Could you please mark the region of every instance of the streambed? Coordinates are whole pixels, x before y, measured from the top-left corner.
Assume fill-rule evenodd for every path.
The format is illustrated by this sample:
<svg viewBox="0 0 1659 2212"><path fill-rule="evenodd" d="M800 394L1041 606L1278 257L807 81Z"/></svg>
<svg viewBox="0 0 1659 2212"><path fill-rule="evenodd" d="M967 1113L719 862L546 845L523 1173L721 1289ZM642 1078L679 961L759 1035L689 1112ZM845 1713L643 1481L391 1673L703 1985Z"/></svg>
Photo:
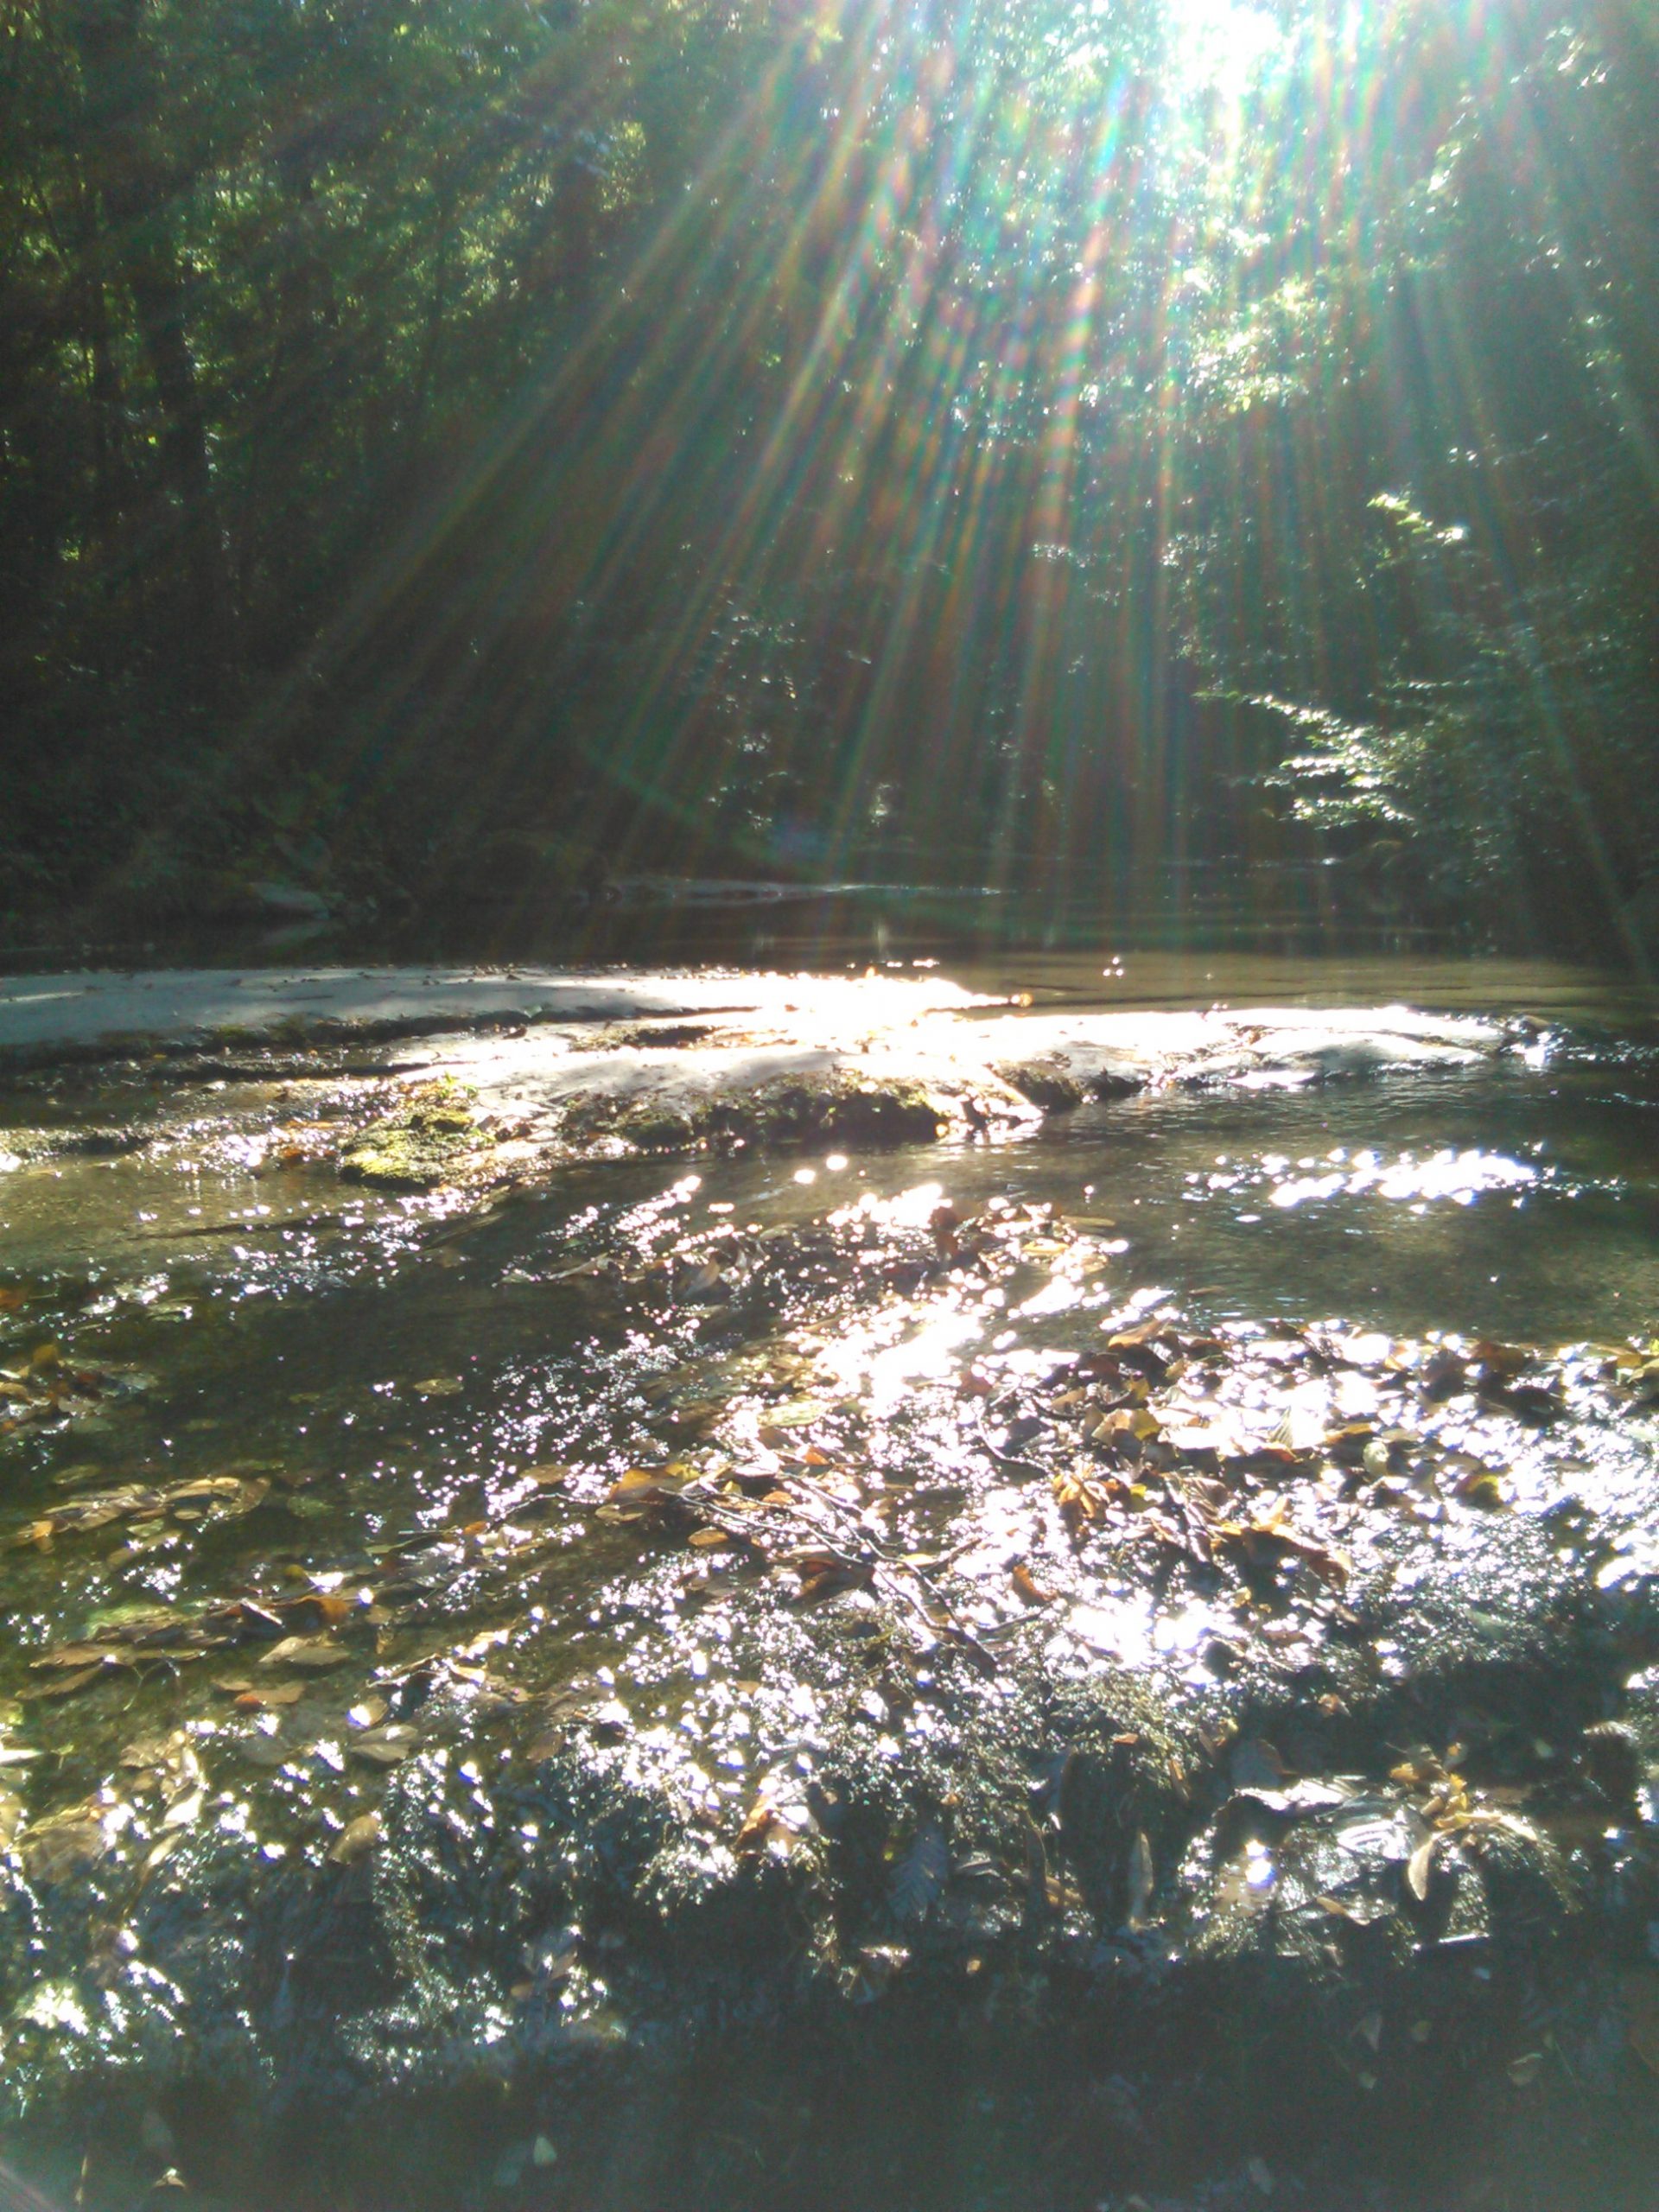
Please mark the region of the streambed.
<svg viewBox="0 0 1659 2212"><path fill-rule="evenodd" d="M546 1036L178 1036L69 1062L31 1034L0 1128L5 1640L0 1807L10 1836L0 1965L8 2119L26 2160L88 2156L89 2202L126 2202L168 2167L198 2193L359 2202L1021 2203L1334 2202L1416 2146L1455 2175L1498 2134L1542 2176L1588 2124L1638 2173L1659 2047L1656 1446L1659 1080L1641 1039L1370 1008L1126 1033L1074 1011L776 990L681 982ZM437 1083L481 1132L415 1188L340 1166ZM533 1112L601 1065L650 1068L652 1120ZM919 1084L929 1135L820 1110L853 1093ZM808 1103L760 1123L737 1109L782 1081Z"/></svg>

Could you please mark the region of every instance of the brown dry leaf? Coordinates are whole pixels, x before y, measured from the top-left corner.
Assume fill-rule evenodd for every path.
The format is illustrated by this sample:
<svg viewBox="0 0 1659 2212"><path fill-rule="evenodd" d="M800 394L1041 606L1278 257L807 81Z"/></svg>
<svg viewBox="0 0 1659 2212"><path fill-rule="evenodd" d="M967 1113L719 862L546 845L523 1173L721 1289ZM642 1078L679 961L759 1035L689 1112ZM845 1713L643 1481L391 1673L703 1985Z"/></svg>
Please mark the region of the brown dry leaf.
<svg viewBox="0 0 1659 2212"><path fill-rule="evenodd" d="M1103 1516L1108 1502L1108 1493L1097 1479L1079 1471L1058 1471L1052 1478L1052 1488L1061 1516L1074 1533Z"/></svg>
<svg viewBox="0 0 1659 2212"><path fill-rule="evenodd" d="M261 1688L251 1686L236 1695L235 1701L239 1709L259 1710L291 1707L297 1704L306 1694L306 1685L302 1681Z"/></svg>
<svg viewBox="0 0 1659 2212"><path fill-rule="evenodd" d="M695 1529L687 1540L691 1547L699 1549L710 1549L724 1548L735 1541L722 1529L712 1526Z"/></svg>
<svg viewBox="0 0 1659 2212"><path fill-rule="evenodd" d="M874 1580L874 1568L866 1562L847 1560L830 1551L809 1551L796 1554L788 1561L799 1575L801 1583L797 1602L806 1604L855 1587L868 1587Z"/></svg>
<svg viewBox="0 0 1659 2212"><path fill-rule="evenodd" d="M1057 1593L1043 1587L1037 1583L1028 1566L1020 1561L1011 1569L1011 1580L1015 1592L1027 1604L1041 1606L1055 1603Z"/></svg>
<svg viewBox="0 0 1659 2212"><path fill-rule="evenodd" d="M1328 1586L1340 1591L1346 1584L1351 1573L1351 1564L1342 1554L1272 1520L1255 1522L1217 1522L1211 1533L1215 1541L1238 1548L1250 1565L1274 1567L1293 1556Z"/></svg>
<svg viewBox="0 0 1659 2212"><path fill-rule="evenodd" d="M378 1813L372 1811L354 1819L346 1825L330 1847L327 1855L331 1863L347 1867L356 1865L367 1857L378 1845L381 1835L381 1821Z"/></svg>
<svg viewBox="0 0 1659 2212"><path fill-rule="evenodd" d="M671 1468L653 1469L636 1468L626 1471L612 1486L597 1511L597 1517L609 1522L624 1523L641 1522L683 1520L691 1510L683 1494L691 1478Z"/></svg>

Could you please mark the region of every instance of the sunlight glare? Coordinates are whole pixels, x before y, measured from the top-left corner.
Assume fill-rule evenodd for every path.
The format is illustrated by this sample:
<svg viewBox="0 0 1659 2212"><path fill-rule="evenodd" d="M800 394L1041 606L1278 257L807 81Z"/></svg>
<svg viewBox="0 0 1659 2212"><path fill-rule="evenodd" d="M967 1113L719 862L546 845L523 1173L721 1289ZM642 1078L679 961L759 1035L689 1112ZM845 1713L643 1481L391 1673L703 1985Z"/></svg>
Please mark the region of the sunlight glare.
<svg viewBox="0 0 1659 2212"><path fill-rule="evenodd" d="M1168 0L1168 65L1177 82L1192 91L1213 90L1231 99L1240 97L1274 48L1283 42L1283 32L1269 13L1243 0Z"/></svg>

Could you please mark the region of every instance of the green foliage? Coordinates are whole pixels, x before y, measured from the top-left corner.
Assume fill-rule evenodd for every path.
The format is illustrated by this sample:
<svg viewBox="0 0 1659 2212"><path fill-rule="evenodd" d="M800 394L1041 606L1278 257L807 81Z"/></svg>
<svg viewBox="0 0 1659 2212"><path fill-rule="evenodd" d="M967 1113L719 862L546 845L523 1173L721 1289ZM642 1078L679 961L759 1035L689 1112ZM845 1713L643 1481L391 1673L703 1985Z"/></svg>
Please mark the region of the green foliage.
<svg viewBox="0 0 1659 2212"><path fill-rule="evenodd" d="M1381 825L1421 852L1425 878L1502 925L1540 926L1587 880L1605 917L1659 861L1649 784L1659 632L1647 579L1659 564L1659 67L1643 12L1620 0L1503 0L1472 22L1440 6L1278 5L1253 79L1191 78L1192 16L1171 0L8 0L0 31L0 680L10 700L0 908L102 895L186 912L225 870L344 868L363 887L453 885L507 849L557 878L605 862L832 872L877 864L1055 887L1173 855L1278 854ZM1288 820L1264 830L1258 792L1290 751ZM1243 719L1194 704L1197 691L1294 707Z"/></svg>

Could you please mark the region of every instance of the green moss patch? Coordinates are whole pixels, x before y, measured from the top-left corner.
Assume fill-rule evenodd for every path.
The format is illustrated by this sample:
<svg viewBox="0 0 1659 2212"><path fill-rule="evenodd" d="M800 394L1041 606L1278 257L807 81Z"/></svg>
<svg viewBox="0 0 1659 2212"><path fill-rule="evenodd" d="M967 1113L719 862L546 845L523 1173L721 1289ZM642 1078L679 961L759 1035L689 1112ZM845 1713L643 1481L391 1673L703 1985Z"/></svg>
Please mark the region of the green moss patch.
<svg viewBox="0 0 1659 2212"><path fill-rule="evenodd" d="M346 1179L386 1190L429 1190L457 1179L458 1171L494 1147L493 1137L479 1124L463 1087L442 1079L422 1088L397 1111L367 1127L340 1160L340 1173Z"/></svg>

